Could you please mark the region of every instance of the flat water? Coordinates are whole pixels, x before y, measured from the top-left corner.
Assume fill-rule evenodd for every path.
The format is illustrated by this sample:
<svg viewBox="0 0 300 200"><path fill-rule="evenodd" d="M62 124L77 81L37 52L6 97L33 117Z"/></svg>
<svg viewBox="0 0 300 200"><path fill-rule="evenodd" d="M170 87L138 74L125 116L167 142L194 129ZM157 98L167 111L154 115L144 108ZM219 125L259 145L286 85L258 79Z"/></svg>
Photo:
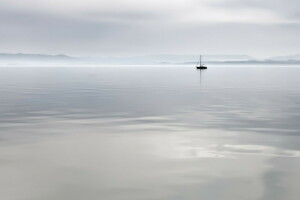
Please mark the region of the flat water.
<svg viewBox="0 0 300 200"><path fill-rule="evenodd" d="M26 68L10 67L0 68L0 199L9 200L184 200L300 200L300 67L245 66L237 67L213 67L201 72L191 67L127 67Z"/></svg>

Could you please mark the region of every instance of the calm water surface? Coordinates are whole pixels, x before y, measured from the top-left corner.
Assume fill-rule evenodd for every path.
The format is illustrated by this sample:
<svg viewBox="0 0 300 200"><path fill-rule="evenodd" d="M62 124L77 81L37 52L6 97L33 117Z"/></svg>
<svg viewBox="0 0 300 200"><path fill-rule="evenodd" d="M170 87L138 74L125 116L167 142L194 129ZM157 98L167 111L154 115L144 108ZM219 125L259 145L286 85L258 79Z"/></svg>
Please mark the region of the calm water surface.
<svg viewBox="0 0 300 200"><path fill-rule="evenodd" d="M50 68L0 68L0 199L9 200L175 200L300 200L300 67L249 67L216 67L200 72L191 67L106 67Z"/></svg>

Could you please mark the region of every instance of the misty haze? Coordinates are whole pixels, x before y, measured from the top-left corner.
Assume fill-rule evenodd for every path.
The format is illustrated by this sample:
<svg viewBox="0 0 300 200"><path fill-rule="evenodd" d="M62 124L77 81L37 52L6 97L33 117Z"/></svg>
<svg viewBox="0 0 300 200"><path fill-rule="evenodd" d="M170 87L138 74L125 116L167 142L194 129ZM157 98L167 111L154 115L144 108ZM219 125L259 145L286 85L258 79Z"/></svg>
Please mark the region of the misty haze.
<svg viewBox="0 0 300 200"><path fill-rule="evenodd" d="M267 0L263 1L253 0L114 0L45 0L41 1L27 0L1 0L0 6L0 200L299 200L300 196L300 50L299 1Z"/></svg>

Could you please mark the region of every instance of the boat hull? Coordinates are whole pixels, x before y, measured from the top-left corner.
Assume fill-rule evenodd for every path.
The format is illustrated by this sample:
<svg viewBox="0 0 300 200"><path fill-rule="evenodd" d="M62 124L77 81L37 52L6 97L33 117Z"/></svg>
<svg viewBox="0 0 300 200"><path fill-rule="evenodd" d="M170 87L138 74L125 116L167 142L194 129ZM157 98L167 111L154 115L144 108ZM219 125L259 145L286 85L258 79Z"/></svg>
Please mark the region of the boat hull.
<svg viewBox="0 0 300 200"><path fill-rule="evenodd" d="M207 69L207 67L205 66L196 66L197 69Z"/></svg>

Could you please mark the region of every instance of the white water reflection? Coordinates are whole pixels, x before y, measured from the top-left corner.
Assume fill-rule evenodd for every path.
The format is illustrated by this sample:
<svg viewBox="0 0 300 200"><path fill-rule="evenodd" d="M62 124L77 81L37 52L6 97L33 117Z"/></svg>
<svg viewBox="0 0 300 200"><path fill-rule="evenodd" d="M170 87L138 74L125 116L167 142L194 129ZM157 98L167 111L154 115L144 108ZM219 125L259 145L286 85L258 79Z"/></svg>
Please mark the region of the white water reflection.
<svg viewBox="0 0 300 200"><path fill-rule="evenodd" d="M199 71L188 68L114 68L0 68L0 178L0 199L17 200L53 199L60 200L73 199L129 199L206 199L210 200L221 199L228 200L251 199L271 200L275 199L298 200L300 196L298 188L300 177L299 171L300 159L299 120L300 100L300 68L211 68L203 73L200 82Z"/></svg>

